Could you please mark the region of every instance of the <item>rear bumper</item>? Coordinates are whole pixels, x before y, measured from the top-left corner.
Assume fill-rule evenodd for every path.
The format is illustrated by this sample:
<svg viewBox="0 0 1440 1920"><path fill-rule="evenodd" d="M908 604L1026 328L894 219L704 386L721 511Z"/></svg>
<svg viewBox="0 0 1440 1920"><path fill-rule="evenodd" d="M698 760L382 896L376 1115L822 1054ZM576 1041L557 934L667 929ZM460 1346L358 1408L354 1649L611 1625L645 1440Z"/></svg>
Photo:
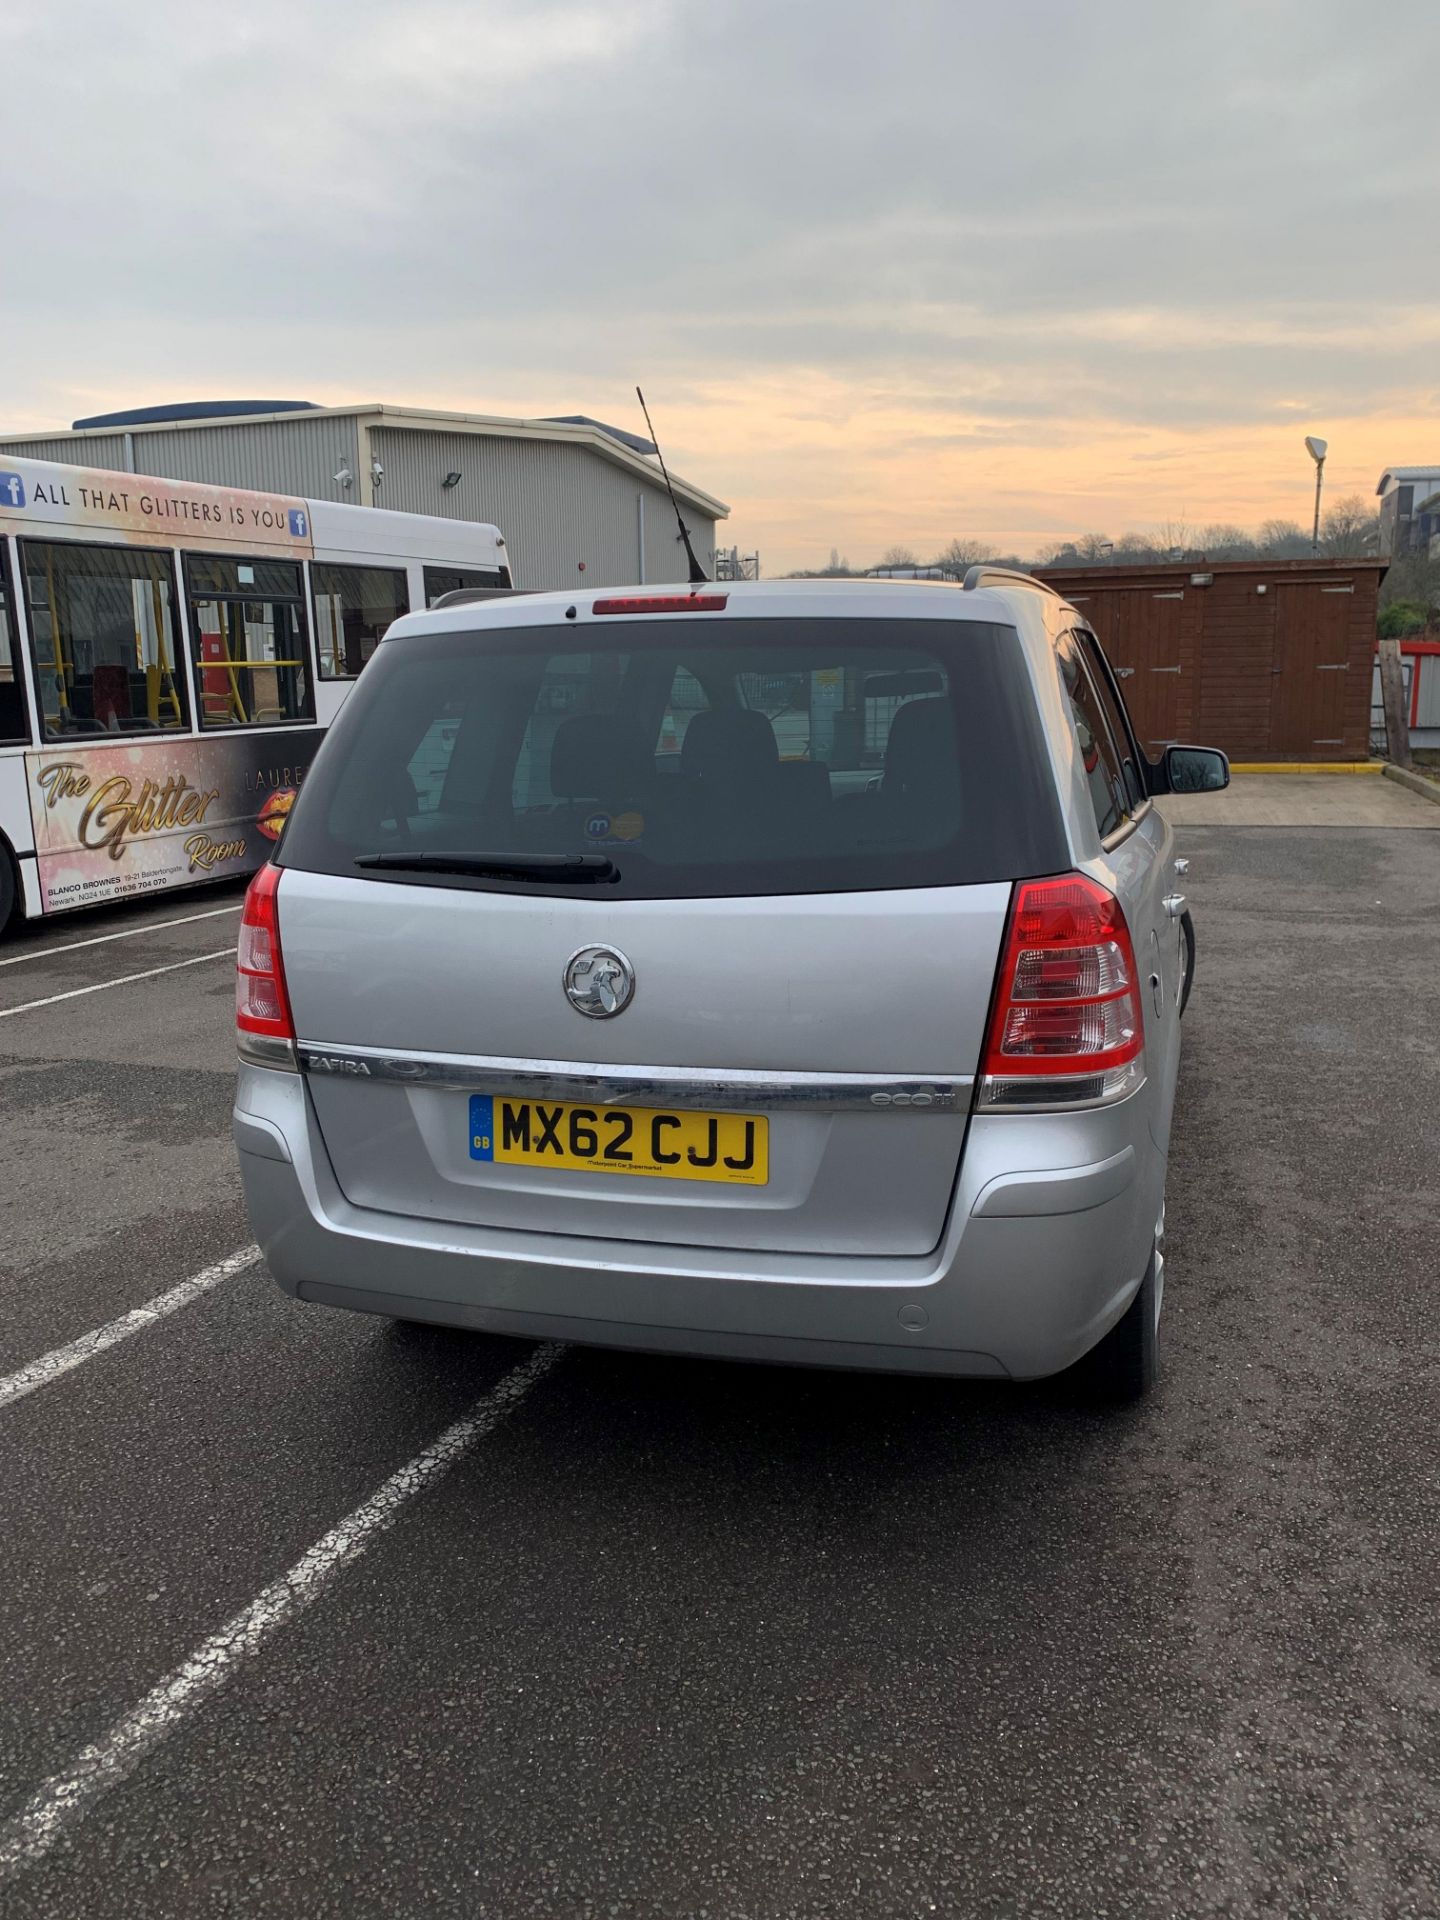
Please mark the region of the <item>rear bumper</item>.
<svg viewBox="0 0 1440 1920"><path fill-rule="evenodd" d="M346 1200L333 1175L300 1075L247 1067L241 1072L234 1128L251 1224L279 1286L299 1299L502 1334L719 1357L959 1376L1030 1378L1058 1372L1080 1357L1124 1313L1145 1269L1163 1197L1164 1166L1147 1127L1144 1093L1116 1108L1080 1115L976 1117L943 1241L924 1257L883 1259L757 1254L480 1228L359 1209Z"/></svg>

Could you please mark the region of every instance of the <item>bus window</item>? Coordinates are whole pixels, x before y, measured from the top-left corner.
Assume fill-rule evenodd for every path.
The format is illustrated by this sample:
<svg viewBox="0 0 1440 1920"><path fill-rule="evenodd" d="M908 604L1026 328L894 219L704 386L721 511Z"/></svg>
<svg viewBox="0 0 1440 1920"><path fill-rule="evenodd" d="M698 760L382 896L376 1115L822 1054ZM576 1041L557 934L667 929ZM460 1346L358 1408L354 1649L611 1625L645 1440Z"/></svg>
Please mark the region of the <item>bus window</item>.
<svg viewBox="0 0 1440 1920"><path fill-rule="evenodd" d="M0 745L28 742L29 733L22 679L18 629L14 613L8 578L8 563L4 541L0 538Z"/></svg>
<svg viewBox="0 0 1440 1920"><path fill-rule="evenodd" d="M312 568L320 677L326 680L356 677L393 621L409 610L405 571L314 562Z"/></svg>
<svg viewBox="0 0 1440 1920"><path fill-rule="evenodd" d="M201 726L207 729L314 721L314 701L300 566L293 562L190 554L184 559Z"/></svg>
<svg viewBox="0 0 1440 1920"><path fill-rule="evenodd" d="M493 588L508 588L511 584L509 568L461 569L433 566L425 566L424 571L424 583L427 608L433 606L438 598L447 593L463 589Z"/></svg>
<svg viewBox="0 0 1440 1920"><path fill-rule="evenodd" d="M29 612L38 704L44 738L185 728L188 723L184 677L177 669L172 556L167 553L61 542L23 541L21 563Z"/></svg>

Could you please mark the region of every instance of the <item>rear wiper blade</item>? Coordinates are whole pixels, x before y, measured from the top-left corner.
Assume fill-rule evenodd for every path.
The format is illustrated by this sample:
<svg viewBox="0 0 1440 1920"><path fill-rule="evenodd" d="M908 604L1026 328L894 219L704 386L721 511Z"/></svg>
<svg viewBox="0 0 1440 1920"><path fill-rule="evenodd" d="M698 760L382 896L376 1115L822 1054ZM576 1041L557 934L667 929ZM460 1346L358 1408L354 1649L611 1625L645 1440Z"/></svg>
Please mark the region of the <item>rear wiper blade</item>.
<svg viewBox="0 0 1440 1920"><path fill-rule="evenodd" d="M354 864L362 869L444 873L478 876L588 883L618 880L619 868L604 854L530 854L515 852L418 850L413 852L378 852L358 856Z"/></svg>

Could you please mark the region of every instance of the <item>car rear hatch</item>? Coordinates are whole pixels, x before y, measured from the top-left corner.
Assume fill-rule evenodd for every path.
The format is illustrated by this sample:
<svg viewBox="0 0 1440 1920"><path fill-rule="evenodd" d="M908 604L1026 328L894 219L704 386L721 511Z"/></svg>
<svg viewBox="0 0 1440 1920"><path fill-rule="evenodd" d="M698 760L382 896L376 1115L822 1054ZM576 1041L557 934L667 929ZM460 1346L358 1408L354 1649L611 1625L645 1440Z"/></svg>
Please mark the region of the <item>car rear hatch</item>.
<svg viewBox="0 0 1440 1920"><path fill-rule="evenodd" d="M379 649L318 758L282 844L279 924L287 984L310 1097L339 1184L355 1205L431 1220L686 1245L842 1255L922 1254L939 1240L958 1167L1014 879L1066 864L1025 667L1014 631L970 620L744 619L719 612L703 619L632 615L468 633L408 634Z"/></svg>

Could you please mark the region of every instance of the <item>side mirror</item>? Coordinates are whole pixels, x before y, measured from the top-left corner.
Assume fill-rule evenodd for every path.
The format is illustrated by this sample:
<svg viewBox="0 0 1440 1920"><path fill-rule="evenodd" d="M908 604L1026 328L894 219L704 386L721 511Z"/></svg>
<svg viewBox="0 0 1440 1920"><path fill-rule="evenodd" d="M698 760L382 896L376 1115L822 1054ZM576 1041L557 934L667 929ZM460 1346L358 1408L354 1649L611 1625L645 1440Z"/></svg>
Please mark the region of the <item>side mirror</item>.
<svg viewBox="0 0 1440 1920"><path fill-rule="evenodd" d="M1163 790L1172 793L1196 793L1222 790L1230 784L1229 758L1220 750L1184 745L1172 745L1166 749L1162 763L1164 784Z"/></svg>

